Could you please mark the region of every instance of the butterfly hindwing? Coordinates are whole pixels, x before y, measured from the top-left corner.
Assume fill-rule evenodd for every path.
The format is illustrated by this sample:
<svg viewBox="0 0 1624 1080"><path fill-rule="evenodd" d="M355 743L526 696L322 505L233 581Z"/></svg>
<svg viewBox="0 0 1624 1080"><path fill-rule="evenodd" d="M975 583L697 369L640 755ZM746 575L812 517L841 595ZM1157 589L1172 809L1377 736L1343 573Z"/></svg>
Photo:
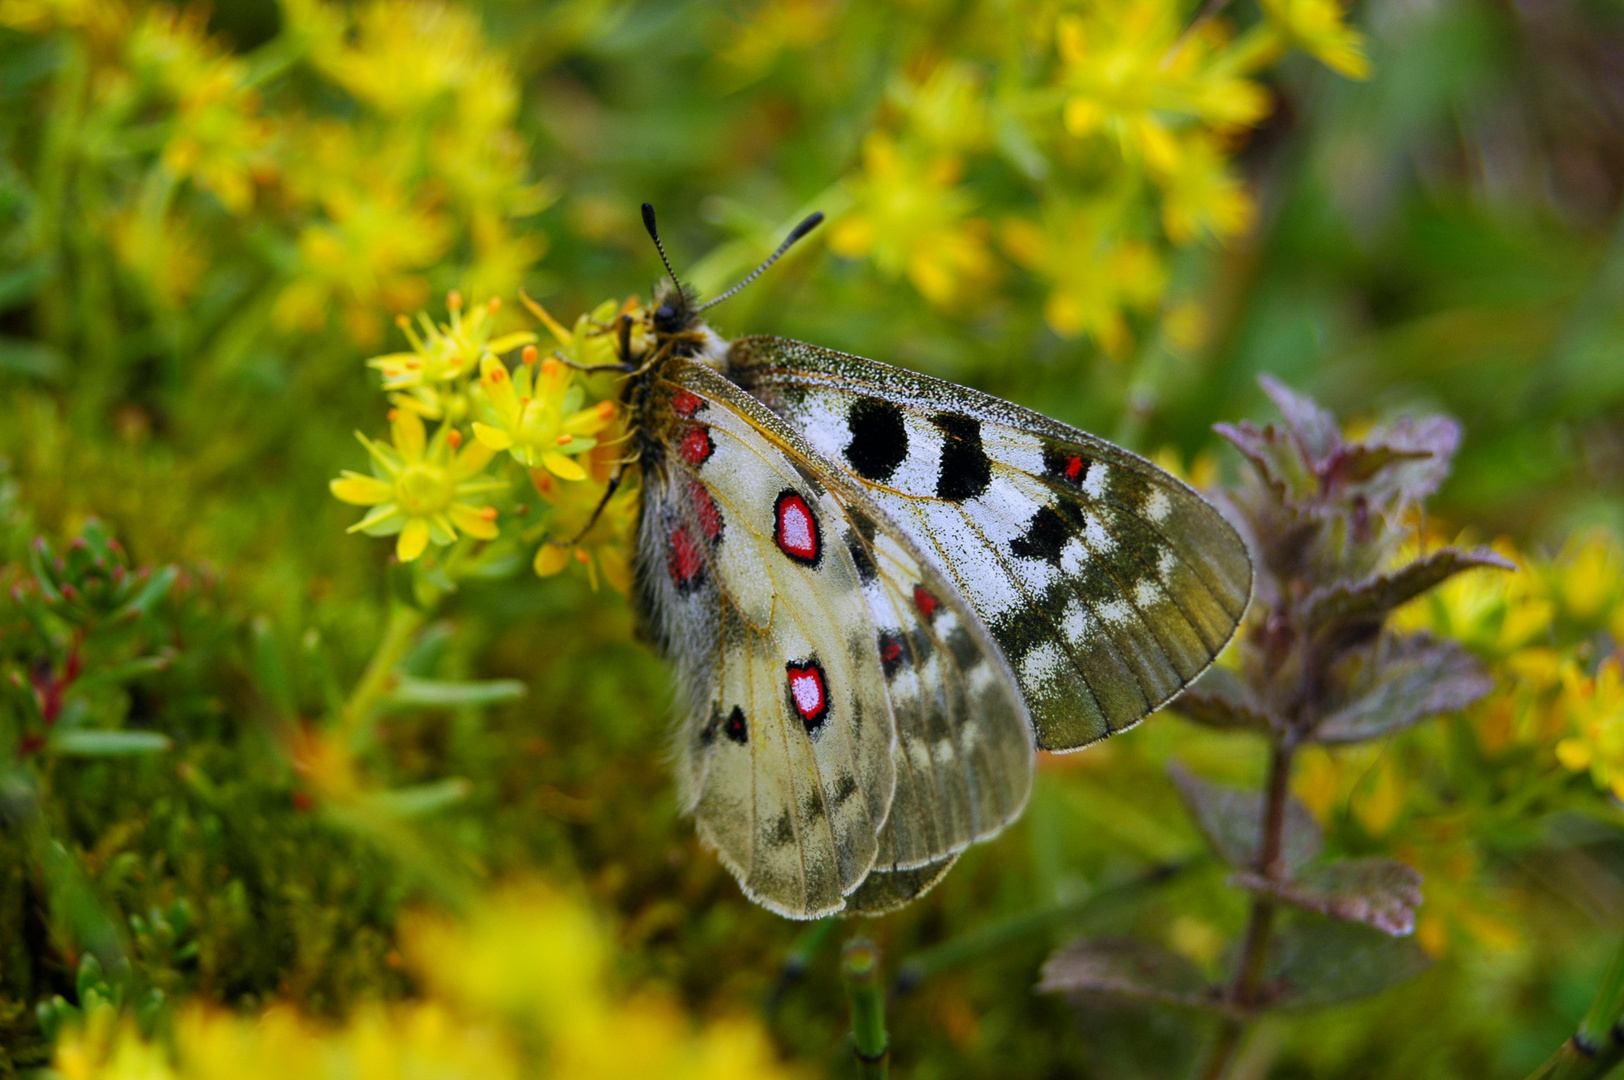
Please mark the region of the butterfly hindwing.
<svg viewBox="0 0 1624 1080"><path fill-rule="evenodd" d="M988 626L1021 686L1040 747L1071 750L1132 725L1165 702L1204 669L1233 633L1250 594L1251 566L1242 541L1218 513L1187 486L1127 451L1000 399L857 357L773 337L752 337L733 342L726 358L726 375L804 435L811 448L860 484L879 509L915 538Z"/></svg>
<svg viewBox="0 0 1624 1080"><path fill-rule="evenodd" d="M948 587L856 486L815 454L779 419L701 363L670 364L653 394L666 405L645 418L665 459L645 462L638 587L650 632L679 667L686 713L677 748L684 803L696 816L700 830L753 897L784 914L807 918L839 910L873 870L902 876L883 889L876 877L858 911L922 890L941 876L910 871L949 864L953 853L994 832L1019 812L1030 784L1030 740L1018 691L981 624L963 603L946 597Z"/></svg>

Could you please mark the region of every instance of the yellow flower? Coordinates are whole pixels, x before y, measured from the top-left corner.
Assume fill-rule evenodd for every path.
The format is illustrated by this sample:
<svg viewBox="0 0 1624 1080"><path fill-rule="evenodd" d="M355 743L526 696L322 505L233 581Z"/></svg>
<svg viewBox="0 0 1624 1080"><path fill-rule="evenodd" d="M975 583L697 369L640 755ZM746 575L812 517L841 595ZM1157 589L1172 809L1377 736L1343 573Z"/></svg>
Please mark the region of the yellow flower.
<svg viewBox="0 0 1624 1080"><path fill-rule="evenodd" d="M1569 543L1540 575L1545 593L1556 605L1561 615L1587 630L1599 629L1617 620L1624 605L1624 547L1614 535L1598 530Z"/></svg>
<svg viewBox="0 0 1624 1080"><path fill-rule="evenodd" d="M988 111L980 79L974 67L965 61L947 61L936 64L923 79L899 78L892 87L889 96L907 115L909 133L941 151L966 152L982 149L988 141Z"/></svg>
<svg viewBox="0 0 1624 1080"><path fill-rule="evenodd" d="M547 537L538 548L532 566L539 577L555 576L573 561L585 568L592 588L596 591L599 573L617 593L627 594L631 579L631 541L637 515L639 493L633 484L623 484L599 511L608 482L619 462L621 451L616 438L602 440L581 459L588 475L585 483L563 483L545 469L531 469L531 479L538 493L551 504L546 522Z"/></svg>
<svg viewBox="0 0 1624 1080"><path fill-rule="evenodd" d="M1612 791L1615 797L1624 799L1624 666L1616 655L1603 661L1594 676L1586 676L1573 665L1564 673L1562 706L1567 715L1572 734L1556 745L1558 761L1573 772L1589 771L1597 786Z"/></svg>
<svg viewBox="0 0 1624 1080"><path fill-rule="evenodd" d="M1261 0L1261 7L1271 29L1282 38L1287 47L1300 47L1334 70L1350 78L1363 80L1369 77L1371 66L1364 50L1363 35L1344 24L1342 6L1335 0Z"/></svg>
<svg viewBox="0 0 1624 1080"><path fill-rule="evenodd" d="M396 319L413 350L374 357L366 363L382 373L384 390L390 391L390 402L431 419L447 418L454 423L462 419L467 407L459 392L442 387L472 374L485 356L499 356L536 340L534 333L521 331L491 339L495 317L501 306L499 299L476 305L465 319L461 294L453 290L448 296L449 323L436 326L424 311L418 313L421 337L404 314Z"/></svg>
<svg viewBox="0 0 1624 1080"><path fill-rule="evenodd" d="M1156 0L1105 0L1085 15L1063 15L1056 24L1056 43L1061 62L1060 85L1066 95L1062 116L1067 132L1079 138L1103 133L1115 139L1125 153L1155 152L1156 144L1170 138L1169 119L1180 117L1220 126L1252 125L1267 111L1268 97L1258 85L1231 71L1218 47L1218 27L1210 23L1173 51L1182 28L1176 7Z"/></svg>
<svg viewBox="0 0 1624 1080"><path fill-rule="evenodd" d="M161 159L171 174L212 192L231 214L243 215L251 208L256 178L270 174L272 125L259 115L259 95L250 85L247 64L223 53L207 34L200 8L181 13L163 7L148 11L132 33L128 48L131 65L157 82L177 103Z"/></svg>
<svg viewBox="0 0 1624 1080"><path fill-rule="evenodd" d="M939 154L923 161L910 156L890 135L874 131L863 140L863 176L851 182L855 208L830 231L829 246L836 254L853 258L869 256L883 273L893 277L904 274L928 301L944 306L989 280L996 268L986 246L983 224L966 219L970 203L958 183L962 169L957 157Z"/></svg>
<svg viewBox="0 0 1624 1080"><path fill-rule="evenodd" d="M465 497L501 489L504 483L480 475L493 456L493 449L478 440L462 445L462 435L446 424L438 427L432 439L427 439L422 419L415 413L397 408L390 413L393 445L375 442L356 432L371 457L375 475L370 477L348 471L329 483L332 492L340 501L373 509L347 531L362 531L374 536L397 535L396 555L403 563L418 559L431 541L440 546L455 542L458 532L489 541L498 534L495 508L465 502Z"/></svg>
<svg viewBox="0 0 1624 1080"><path fill-rule="evenodd" d="M578 316L571 329L567 329L539 304L528 296L521 295L522 302L546 326L558 344L557 355L583 368L618 363L618 319L624 315L631 320L630 354L634 356L644 354L651 344L644 310L636 297L628 298L622 305L606 299L589 314Z"/></svg>
<svg viewBox="0 0 1624 1080"><path fill-rule="evenodd" d="M1142 242L1114 237L1104 223L1111 220L1109 208L1101 206L1069 211L1052 210L1047 227L1021 219L1006 223L1003 232L1004 245L1012 257L1050 284L1044 315L1050 327L1062 336L1090 335L1113 359L1122 357L1131 341L1124 312L1148 308L1159 299L1165 280L1165 271L1155 252Z"/></svg>
<svg viewBox="0 0 1624 1080"><path fill-rule="evenodd" d="M594 435L614 420L617 406L609 400L581 409L584 389L574 381L572 372L552 356L538 363L535 347L525 348L523 362L510 374L502 362L487 354L481 362L480 403L485 421L473 423L476 440L492 451L508 450L515 460L528 467L543 466L561 479L576 481L586 479L586 471L573 458L598 445Z"/></svg>
<svg viewBox="0 0 1624 1080"><path fill-rule="evenodd" d="M1472 570L1455 576L1395 612L1391 624L1398 630L1424 630L1459 641L1481 655L1502 659L1527 646L1550 629L1554 612L1553 603L1539 594L1538 582L1522 557L1507 542L1493 544L1496 551L1517 564L1518 569L1512 572L1494 568Z"/></svg>
<svg viewBox="0 0 1624 1080"><path fill-rule="evenodd" d="M1255 207L1237 179L1229 172L1214 136L1197 130L1178 137L1155 141L1145 156L1149 174L1162 190L1162 217L1167 236L1174 244L1188 244L1208 233L1220 238L1237 235L1251 227Z"/></svg>

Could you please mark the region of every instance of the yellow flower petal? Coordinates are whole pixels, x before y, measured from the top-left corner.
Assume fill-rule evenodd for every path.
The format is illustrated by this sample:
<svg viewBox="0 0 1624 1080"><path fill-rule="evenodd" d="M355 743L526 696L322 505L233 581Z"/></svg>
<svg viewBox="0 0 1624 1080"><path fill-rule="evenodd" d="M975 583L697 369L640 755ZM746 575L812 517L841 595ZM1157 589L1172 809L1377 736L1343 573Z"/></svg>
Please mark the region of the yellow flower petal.
<svg viewBox="0 0 1624 1080"><path fill-rule="evenodd" d="M537 341L537 337L534 333L526 331L508 334L489 342L486 347L493 353L500 355L527 344L532 344Z"/></svg>
<svg viewBox="0 0 1624 1080"><path fill-rule="evenodd" d="M1592 750L1588 744L1578 738L1566 738L1557 744L1555 750L1558 760L1568 769L1575 772L1585 771L1590 768L1593 758Z"/></svg>
<svg viewBox="0 0 1624 1080"><path fill-rule="evenodd" d="M533 563L534 572L540 577L550 577L562 571L570 560L570 549L565 546L545 541L537 550Z"/></svg>
<svg viewBox="0 0 1624 1080"><path fill-rule="evenodd" d="M514 440L506 433L497 429L476 421L473 425L476 444L484 446L493 451L500 451L510 448L513 444Z"/></svg>
<svg viewBox="0 0 1624 1080"><path fill-rule="evenodd" d="M410 519L399 535L396 550L397 557L403 562L413 561L422 555L428 544L430 533L429 524L425 518L415 517Z"/></svg>
<svg viewBox="0 0 1624 1080"><path fill-rule="evenodd" d="M449 517L459 531L477 539L486 540L494 539L498 534L499 530L496 519L496 511L490 507L475 507L466 503L452 503L447 511Z"/></svg>
<svg viewBox="0 0 1624 1080"><path fill-rule="evenodd" d="M426 433L421 417L412 411L397 409L391 411L392 441L401 458L408 463L421 460L423 455L426 443Z"/></svg>
<svg viewBox="0 0 1624 1080"><path fill-rule="evenodd" d="M480 384L492 406L503 419L510 421L519 411L519 400L513 386L511 377L505 366L493 356L487 355L481 361Z"/></svg>
<svg viewBox="0 0 1624 1080"><path fill-rule="evenodd" d="M489 464L495 453L506 447L492 445L485 439L478 436L477 428L485 426L476 423L476 439L464 444L451 464L449 471L454 479L460 481L478 474Z"/></svg>
<svg viewBox="0 0 1624 1080"><path fill-rule="evenodd" d="M335 497L351 505L372 506L388 501L392 494L392 487L381 480L345 470L342 477L330 481L330 490Z"/></svg>
<svg viewBox="0 0 1624 1080"><path fill-rule="evenodd" d="M585 480L587 473L577 462L557 451L549 451L541 454L541 461L549 470L562 479L576 481Z"/></svg>

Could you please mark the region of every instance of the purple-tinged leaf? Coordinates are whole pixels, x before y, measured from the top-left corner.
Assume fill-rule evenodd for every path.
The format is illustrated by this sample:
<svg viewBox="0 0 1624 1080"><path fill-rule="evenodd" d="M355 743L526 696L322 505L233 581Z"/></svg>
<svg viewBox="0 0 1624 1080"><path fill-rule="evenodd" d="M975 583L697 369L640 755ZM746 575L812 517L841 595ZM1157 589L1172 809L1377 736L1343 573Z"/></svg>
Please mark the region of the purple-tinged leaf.
<svg viewBox="0 0 1624 1080"><path fill-rule="evenodd" d="M1259 376L1259 384L1276 406L1311 461L1317 463L1327 458L1343 442L1340 429L1333 414L1319 406L1313 399L1298 393L1268 374L1263 374Z"/></svg>
<svg viewBox="0 0 1624 1080"><path fill-rule="evenodd" d="M1043 965L1038 992L1077 994L1105 994L1195 1009L1225 1010L1223 1001L1189 959L1161 947L1129 938L1080 939L1058 949Z"/></svg>
<svg viewBox="0 0 1624 1080"><path fill-rule="evenodd" d="M1212 666L1170 704L1170 708L1193 722L1219 730L1267 733L1272 729L1266 711L1244 683L1231 670Z"/></svg>
<svg viewBox="0 0 1624 1080"><path fill-rule="evenodd" d="M1415 560L1392 572L1376 575L1354 584L1339 584L1319 589L1308 597L1305 604L1307 622L1321 624L1337 621L1379 621L1393 609L1436 586L1455 574L1478 567L1515 569L1515 565L1490 549L1467 551L1455 548L1443 548Z"/></svg>
<svg viewBox="0 0 1624 1080"><path fill-rule="evenodd" d="M1350 743L1378 738L1404 729L1430 717L1463 709L1491 692L1495 682L1476 658L1455 643L1420 634L1408 637L1385 636L1378 640L1359 680L1348 700L1313 729L1311 739L1323 743Z"/></svg>
<svg viewBox="0 0 1624 1080"><path fill-rule="evenodd" d="M1375 995L1420 973L1430 965L1430 959L1410 937L1394 937L1362 923L1328 920L1309 916L1293 920L1279 932L1273 942L1265 985L1265 999L1269 1007L1280 1009L1320 1007Z"/></svg>
<svg viewBox="0 0 1624 1080"><path fill-rule="evenodd" d="M1235 446L1257 472L1262 481L1283 501L1309 496L1315 492L1317 485L1312 463L1305 459L1301 448L1289 434L1271 425L1261 429L1246 420L1234 425L1223 423L1214 425L1214 431Z"/></svg>
<svg viewBox="0 0 1624 1080"><path fill-rule="evenodd" d="M1416 911L1423 901L1421 872L1405 864L1385 858L1365 858L1338 861L1304 871L1288 881L1270 880L1250 871L1236 874L1231 880L1236 885L1339 920L1365 923L1393 936L1405 936L1414 932Z"/></svg>
<svg viewBox="0 0 1624 1080"><path fill-rule="evenodd" d="M1321 481L1328 491L1344 486L1367 483L1384 469L1397 462L1425 460L1432 456L1429 452L1413 450L1400 450L1390 446L1358 443L1340 446L1325 461L1320 470Z"/></svg>
<svg viewBox="0 0 1624 1080"><path fill-rule="evenodd" d="M1257 870L1261 851L1264 799L1262 793L1232 789L1200 780L1174 761L1169 767L1169 773L1198 827L1220 857L1236 869ZM1281 863L1288 872L1314 858L1322 847L1322 837L1317 823L1307 809L1295 798L1287 799L1281 850Z"/></svg>
<svg viewBox="0 0 1624 1080"><path fill-rule="evenodd" d="M1456 421L1443 415L1401 419L1370 432L1362 442L1367 447L1384 447L1402 456L1368 481L1367 492L1373 502L1419 502L1434 493L1449 474L1453 457L1461 441L1461 427Z"/></svg>

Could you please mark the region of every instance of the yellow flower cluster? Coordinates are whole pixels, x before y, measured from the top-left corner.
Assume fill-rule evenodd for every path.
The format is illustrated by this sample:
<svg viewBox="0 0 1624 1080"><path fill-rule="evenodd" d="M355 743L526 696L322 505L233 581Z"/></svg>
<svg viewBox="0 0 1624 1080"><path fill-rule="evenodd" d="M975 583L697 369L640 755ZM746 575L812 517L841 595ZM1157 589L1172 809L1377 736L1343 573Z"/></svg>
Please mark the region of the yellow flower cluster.
<svg viewBox="0 0 1624 1080"><path fill-rule="evenodd" d="M587 389L573 369L607 363L614 358L610 330L617 312L640 317L635 301L622 306L609 301L568 331L532 300L525 302L555 337L557 351L542 359L531 331L494 334L501 307L495 299L464 312L460 293L448 297L449 320L438 325L421 312L416 323L403 317L398 322L411 350L377 356L366 362L382 375L382 387L391 402L389 443L357 434L371 461L371 476L347 470L329 484L335 498L370 509L349 531L396 538L396 556L403 562L415 562L430 548L456 544L460 536L490 542L500 536L499 507L484 499L512 490L512 480L489 472L499 453L525 471L535 491L550 505L549 514L514 539L529 544L540 540L531 564L540 576L554 575L574 560L584 565L595 588L600 570L613 587L624 592L631 579L626 545L635 511L635 489L628 484L610 496L608 488L621 462L620 410L609 397L587 404ZM520 350L520 362L510 370L504 356Z"/></svg>
<svg viewBox="0 0 1624 1080"><path fill-rule="evenodd" d="M117 258L159 308L177 309L197 294L203 267L224 262L232 237L252 236L270 275L264 304L253 305L284 333L309 333L334 324L363 346L378 344L392 314L424 305L432 277L448 278L481 295L512 294L546 250L546 236L517 224L552 201L548 187L527 181L525 144L514 129L520 93L508 66L483 38L476 15L462 7L425 0L373 0L353 6L322 0L284 0L281 35L251 57L236 56L207 34L205 7L138 4L129 0L2 0L0 25L37 33L63 31L83 39L88 64L85 130L104 131L122 171L108 183L113 205L96 208L82 227L104 231ZM128 183L127 161L149 169L136 183ZM216 227L220 212L239 221L233 230ZM302 94L289 73L320 92ZM337 119L327 104L348 96Z"/></svg>
<svg viewBox="0 0 1624 1080"><path fill-rule="evenodd" d="M110 1007L93 1013L83 1028L66 1032L58 1043L53 1069L64 1080L256 1080L297 1076L315 1080L405 1080L431 1077L446 1080L515 1080L522 1076L555 1076L583 1080L779 1080L792 1074L775 1059L760 1025L748 1019L722 1019L697 1027L668 994L650 987L629 996L612 990L606 964L611 942L581 902L548 887L535 885L498 891L463 924L430 917L407 918L402 925L402 951L426 991L426 1001L362 1009L342 1026L327 1026L276 1006L251 1019L197 1006L181 1012L173 1028L173 1052L143 1040L130 1026L119 1026Z"/></svg>
<svg viewBox="0 0 1624 1080"><path fill-rule="evenodd" d="M1302 48L1345 76L1362 78L1369 72L1359 34L1345 25L1337 0L1273 0L1263 5L1264 21L1234 40L1216 18L1186 27L1183 7L1160 0L1096 0L1076 6L1039 1L968 16L957 50L982 60L922 58L890 91L886 121L863 141L860 168L845 184L851 207L829 231L831 249L846 257L867 258L886 276L905 276L928 301L957 308L1001 277L993 236L1009 260L1030 272L1047 291L1046 321L1061 336L1088 335L1109 355L1123 356L1131 343L1129 315L1154 313L1166 287L1168 248L1242 234L1253 222L1253 204L1228 164L1244 132L1267 115L1271 101L1256 75L1292 48ZM976 214L993 158L1018 168L1035 199L1034 211L994 225Z"/></svg>

